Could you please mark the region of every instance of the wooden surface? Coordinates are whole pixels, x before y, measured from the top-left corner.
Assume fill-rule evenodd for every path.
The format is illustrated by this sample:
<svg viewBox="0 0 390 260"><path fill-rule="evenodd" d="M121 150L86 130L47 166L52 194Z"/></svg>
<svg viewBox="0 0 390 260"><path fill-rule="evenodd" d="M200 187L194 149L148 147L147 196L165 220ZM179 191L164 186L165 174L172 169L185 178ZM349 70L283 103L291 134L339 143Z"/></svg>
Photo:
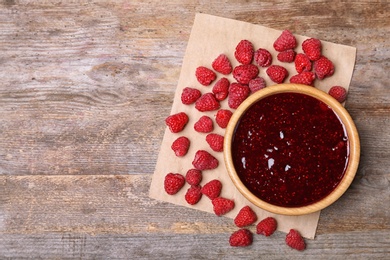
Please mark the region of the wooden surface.
<svg viewBox="0 0 390 260"><path fill-rule="evenodd" d="M298 1L237 1L230 3L223 1L103 1L92 3L85 1L31 1L3 0L0 4L0 259L258 259L390 259L390 148L390 97L389 80L390 40L390 5L388 1L365 1L342 3ZM304 252L293 251L284 244L284 233L278 232L270 238L255 236L254 244L247 248L233 248L228 245L228 236L236 229L229 219L153 200L147 196L165 126L163 122L170 111L183 57L196 12L206 13L263 25L277 29L283 29L333 42L357 47L357 60L346 107L354 119L360 133L362 150L360 167L352 186L338 202L322 211L316 239L307 241L308 247Z"/></svg>

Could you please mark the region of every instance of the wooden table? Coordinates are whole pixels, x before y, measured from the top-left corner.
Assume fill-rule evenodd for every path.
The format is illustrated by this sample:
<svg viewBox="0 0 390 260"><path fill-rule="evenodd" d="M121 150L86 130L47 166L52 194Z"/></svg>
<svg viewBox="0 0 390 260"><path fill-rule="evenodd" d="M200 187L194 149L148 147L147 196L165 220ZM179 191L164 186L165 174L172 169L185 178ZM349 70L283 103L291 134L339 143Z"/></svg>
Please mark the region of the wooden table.
<svg viewBox="0 0 390 260"><path fill-rule="evenodd" d="M223 1L200 2L186 1L104 1L93 3L86 1L25 1L3 0L0 6L0 258L5 259L214 259L390 259L390 148L390 90L389 86L390 56L390 5L388 1L364 1L344 3L293 1L238 1L234 4ZM170 111L182 61L196 12L226 17L319 38L333 42L357 47L357 60L346 107L353 117L360 132L362 148L361 163L355 180L344 196L330 207L322 211L316 239L307 241L308 249L300 252L288 248L283 242L285 234L277 231L271 238L256 236L253 246L246 248L232 248L226 240L235 229L230 219L153 200L147 196L165 126L163 121Z"/></svg>

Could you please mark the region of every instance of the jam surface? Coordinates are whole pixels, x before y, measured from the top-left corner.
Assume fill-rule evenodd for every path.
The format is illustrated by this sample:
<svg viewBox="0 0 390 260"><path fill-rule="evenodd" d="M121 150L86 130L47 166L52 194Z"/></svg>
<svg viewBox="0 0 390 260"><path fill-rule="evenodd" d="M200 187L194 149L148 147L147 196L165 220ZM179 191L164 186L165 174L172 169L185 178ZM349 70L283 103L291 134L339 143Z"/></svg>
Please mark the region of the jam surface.
<svg viewBox="0 0 390 260"><path fill-rule="evenodd" d="M232 143L232 152L233 162L238 175L243 183L254 195L271 204L279 206L292 207L305 206L317 202L333 191L342 179L348 162L349 153L347 136L344 126L338 117L328 105L310 96L297 93L283 93L270 96L260 100L251 106L240 119L235 130Z"/></svg>

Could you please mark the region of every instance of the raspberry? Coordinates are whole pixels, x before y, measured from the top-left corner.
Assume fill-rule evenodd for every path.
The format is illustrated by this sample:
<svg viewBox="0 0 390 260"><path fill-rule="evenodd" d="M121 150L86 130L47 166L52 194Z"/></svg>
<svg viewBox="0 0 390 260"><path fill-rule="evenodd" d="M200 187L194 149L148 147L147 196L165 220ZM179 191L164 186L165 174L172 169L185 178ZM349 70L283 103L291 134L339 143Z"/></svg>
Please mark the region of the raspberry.
<svg viewBox="0 0 390 260"><path fill-rule="evenodd" d="M272 61L272 57L271 53L267 50L262 48L259 48L254 54L254 59L257 64L261 67L267 67L271 65Z"/></svg>
<svg viewBox="0 0 390 260"><path fill-rule="evenodd" d="M308 57L304 54L302 53L298 53L295 57L295 67L297 72L300 73L304 71L311 71L312 67L312 63Z"/></svg>
<svg viewBox="0 0 390 260"><path fill-rule="evenodd" d="M218 101L220 101L224 100L228 96L228 92L230 84L229 80L228 79L223 77L224 78L222 78L216 82L216 83L213 87L212 91L215 97Z"/></svg>
<svg viewBox="0 0 390 260"><path fill-rule="evenodd" d="M234 201L226 198L221 197L217 197L217 198L212 199L213 209L214 213L218 216L220 216L224 215L229 212L233 209L235 205Z"/></svg>
<svg viewBox="0 0 390 260"><path fill-rule="evenodd" d="M229 110L225 109L219 109L216 115L216 123L222 128L226 128L233 113Z"/></svg>
<svg viewBox="0 0 390 260"><path fill-rule="evenodd" d="M267 68L266 72L267 74L273 82L278 83L282 83L288 75L288 71L283 67L278 65L271 65L271 66Z"/></svg>
<svg viewBox="0 0 390 260"><path fill-rule="evenodd" d="M328 94L330 95L341 103L342 103L346 100L347 94L347 93L346 89L340 86L334 86L329 89Z"/></svg>
<svg viewBox="0 0 390 260"><path fill-rule="evenodd" d="M195 103L195 101L201 96L201 92L198 89L187 87L183 89L181 96L181 100L183 104L188 105Z"/></svg>
<svg viewBox="0 0 390 260"><path fill-rule="evenodd" d="M250 90L248 86L243 84L237 83L232 83L229 89L228 102L229 107L233 109L235 109L249 96L250 92Z"/></svg>
<svg viewBox="0 0 390 260"><path fill-rule="evenodd" d="M183 136L182 136L180 137L179 137L172 143L171 148L174 152L176 156L181 157L186 155L188 151L190 145L190 141L187 137Z"/></svg>
<svg viewBox="0 0 390 260"><path fill-rule="evenodd" d="M311 61L314 61L319 59L321 55L321 50L322 46L321 41L315 38L308 38L310 39L306 39L302 44L302 49L303 51Z"/></svg>
<svg viewBox="0 0 390 260"><path fill-rule="evenodd" d="M186 113L182 112L179 112L179 113L168 116L165 120L166 125L167 125L172 133L177 133L183 130L186 125L187 124L189 119Z"/></svg>
<svg viewBox="0 0 390 260"><path fill-rule="evenodd" d="M235 225L240 228L251 225L257 221L257 216L255 212L248 206L244 206L238 213L235 218L234 221Z"/></svg>
<svg viewBox="0 0 390 260"><path fill-rule="evenodd" d="M294 50L290 49L278 53L277 58L279 61L284 62L290 63L294 61L296 53Z"/></svg>
<svg viewBox="0 0 390 260"><path fill-rule="evenodd" d="M305 241L298 231L291 229L287 235L286 236L285 241L287 245L294 249L301 251L305 249L306 247Z"/></svg>
<svg viewBox="0 0 390 260"><path fill-rule="evenodd" d="M266 87L266 83L264 79L265 78L260 77L256 77L250 81L248 85L251 93L253 93Z"/></svg>
<svg viewBox="0 0 390 260"><path fill-rule="evenodd" d="M216 198L220 195L222 187L222 183L219 180L215 179L210 181L203 186L201 190L202 194L206 196L210 199L212 200Z"/></svg>
<svg viewBox="0 0 390 260"><path fill-rule="evenodd" d="M218 100L215 97L213 93L204 93L195 103L195 108L201 112L210 111L216 110L220 108L220 104Z"/></svg>
<svg viewBox="0 0 390 260"><path fill-rule="evenodd" d="M279 52L281 52L290 49L294 49L297 45L296 39L294 35L288 30L284 30L281 34L276 40L273 45L274 49Z"/></svg>
<svg viewBox="0 0 390 260"><path fill-rule="evenodd" d="M304 71L299 74L295 75L290 78L290 82L292 83L303 84L307 85L312 86L313 82L315 79L315 75L313 72L309 71Z"/></svg>
<svg viewBox="0 0 390 260"><path fill-rule="evenodd" d="M216 71L226 75L230 74L232 71L232 66L230 61L226 55L222 54L221 54L213 61L212 66L212 68Z"/></svg>
<svg viewBox="0 0 390 260"><path fill-rule="evenodd" d="M201 171L197 169L191 169L187 171L185 178L188 184L192 185L190 186L195 186L199 185L202 180L202 171Z"/></svg>
<svg viewBox="0 0 390 260"><path fill-rule="evenodd" d="M178 173L169 173L165 176L164 183L164 188L167 194L172 195L176 194L184 185L185 184L185 180L184 176Z"/></svg>
<svg viewBox="0 0 390 260"><path fill-rule="evenodd" d="M252 64L247 64L243 65L239 65L234 68L233 73L233 77L240 83L244 84L248 84L251 79L255 78L259 74L259 70L258 67Z"/></svg>
<svg viewBox="0 0 390 260"><path fill-rule="evenodd" d="M223 150L223 146L224 138L223 136L218 134L211 133L206 136L206 141L209 145L212 150L218 152L222 152Z"/></svg>
<svg viewBox="0 0 390 260"><path fill-rule="evenodd" d="M265 236L269 236L273 234L276 230L277 226L277 224L276 220L272 217L268 217L260 221L256 226L256 232L257 234L261 234Z"/></svg>
<svg viewBox="0 0 390 260"><path fill-rule="evenodd" d="M195 155L192 163L195 168L199 170L203 170L214 169L218 167L219 163L217 159L212 155L208 152L204 150L198 150Z"/></svg>
<svg viewBox="0 0 390 260"><path fill-rule="evenodd" d="M211 118L207 116L202 116L194 125L195 132L196 131L202 133L208 133L212 131L213 131L214 127L213 126L213 122Z"/></svg>
<svg viewBox="0 0 390 260"><path fill-rule="evenodd" d="M206 67L202 66L201 66L197 68L195 74L197 79L199 83L205 86L209 86L213 80L214 81L216 79L216 75L215 72Z"/></svg>
<svg viewBox="0 0 390 260"><path fill-rule="evenodd" d="M319 59L314 62L314 68L315 74L318 79L323 79L326 77L332 76L334 72L334 66L332 62L327 58L325 56L321 56Z"/></svg>
<svg viewBox="0 0 390 260"><path fill-rule="evenodd" d="M191 186L187 191L185 195L185 200L186 200L188 204L193 205L197 203L198 203L202 196L201 189L201 187L199 186Z"/></svg>
<svg viewBox="0 0 390 260"><path fill-rule="evenodd" d="M237 61L242 64L250 64L252 61L254 53L254 48L252 43L248 40L241 40L236 47L235 52L234 54Z"/></svg>
<svg viewBox="0 0 390 260"><path fill-rule="evenodd" d="M231 246L238 247L245 247L251 245L253 241L253 234L247 229L241 229L237 231L236 231L231 235L229 239L229 243Z"/></svg>

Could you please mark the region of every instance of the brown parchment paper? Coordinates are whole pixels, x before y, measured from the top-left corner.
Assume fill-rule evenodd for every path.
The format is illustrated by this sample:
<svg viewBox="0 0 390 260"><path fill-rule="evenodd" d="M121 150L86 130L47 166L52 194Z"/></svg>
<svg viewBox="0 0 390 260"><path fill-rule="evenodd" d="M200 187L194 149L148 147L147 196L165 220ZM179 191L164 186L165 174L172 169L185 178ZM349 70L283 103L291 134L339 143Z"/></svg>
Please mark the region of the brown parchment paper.
<svg viewBox="0 0 390 260"><path fill-rule="evenodd" d="M205 66L211 68L211 63L219 54L223 53L227 55L232 63L233 67L239 64L234 57L235 47L241 39L249 39L254 45L255 49L264 48L270 51L273 57L273 64L283 65L290 73L290 77L296 74L294 63L281 63L276 59L277 53L273 48L273 43L282 31L244 22L203 14L196 14L193 26L185 54L173 103L171 113L186 112L189 116L189 122L182 132L174 134L166 128L150 188L149 196L155 199L195 209L213 213L211 201L205 196L195 205L190 205L185 201L184 196L190 185L186 184L177 194L172 196L165 193L163 186L165 175L170 172L186 174L187 170L193 168L192 163L196 151L200 149L207 150L219 160L219 165L217 169L204 171L201 185L213 179L219 179L223 185L221 196L235 200L235 209L224 216L234 218L240 209L246 205L251 206L256 212L260 220L268 216L274 216L278 222L278 231L287 232L292 228L299 230L304 237L314 239L320 214L319 212L301 216L292 216L276 215L258 208L245 199L235 187L229 177L224 164L223 153L212 152L205 140L206 134L198 133L193 129L193 125L204 113L214 119L214 132L223 135L224 131L215 122L215 115L217 111L202 113L196 110L194 105L183 105L180 98L183 88L188 87L198 88L203 93L211 92L213 84L224 75L217 73L218 77L210 86L206 87L199 84L195 77L195 71L198 66ZM332 85L340 85L348 89L352 77L356 55L356 48L322 41L322 53L330 59L335 65L335 71L334 75L321 81L316 80L315 87L327 91ZM190 149L185 157L176 157L171 149L171 143L181 135L187 136L191 142ZM298 42L297 53L302 52L301 43L309 37L301 36L293 32ZM260 74L266 81L268 86L276 84L269 80L264 68L260 68ZM221 102L221 108L229 109L226 100ZM235 82L234 78L229 74L229 82Z"/></svg>

